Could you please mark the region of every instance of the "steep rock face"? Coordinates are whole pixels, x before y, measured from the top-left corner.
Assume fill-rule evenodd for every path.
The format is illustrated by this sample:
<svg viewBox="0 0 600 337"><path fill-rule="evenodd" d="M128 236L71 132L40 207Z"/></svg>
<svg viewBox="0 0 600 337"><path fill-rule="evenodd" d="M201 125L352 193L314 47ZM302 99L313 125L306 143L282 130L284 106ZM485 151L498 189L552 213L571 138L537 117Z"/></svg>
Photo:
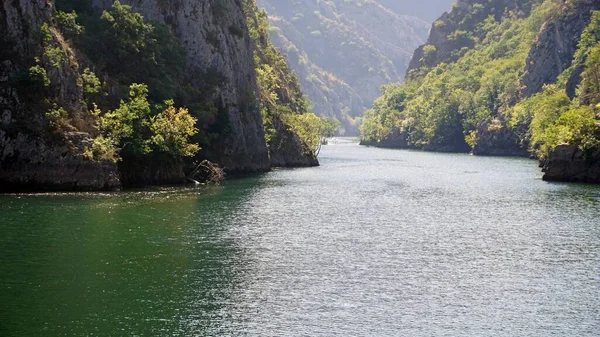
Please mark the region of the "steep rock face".
<svg viewBox="0 0 600 337"><path fill-rule="evenodd" d="M41 138L33 137L20 133L15 138L7 136L6 132L0 129L0 182L0 191L4 192L19 191L49 191L72 190L77 191L100 190L110 190L119 188L122 184L115 163L105 162L96 162L85 159L82 153L85 146L89 144L89 135L85 133L77 133L69 134L62 145L50 145Z"/></svg>
<svg viewBox="0 0 600 337"><path fill-rule="evenodd" d="M40 54L40 30L43 24L51 22L54 13L50 2L40 0L20 0L16 1L3 1L0 8L0 34L1 38L0 69L0 191L8 191L28 189L61 190L68 189L85 190L111 189L120 187L116 164L88 160L83 156L84 148L90 141L90 128L80 82L78 65L72 52L58 31L49 25L44 37L48 46L65 56L67 62L53 62L45 53L34 62L34 57ZM44 112L54 106L63 107L68 114L71 131L58 136L48 129ZM39 69L48 82L38 87L28 71L36 62Z"/></svg>
<svg viewBox="0 0 600 337"><path fill-rule="evenodd" d="M482 40L486 31L477 29L489 16L493 16L498 21L507 11L516 10L520 11L526 16L532 8L532 1L514 0L458 0L451 11L444 13L432 26L430 34L426 44L421 46L415 51L408 67L406 77L410 76L411 72L416 72L421 68L429 69L443 62L454 62L464 55L466 51L474 47L476 40Z"/></svg>
<svg viewBox="0 0 600 337"><path fill-rule="evenodd" d="M585 153L576 146L572 145L563 145L557 147L549 153L548 159L542 162L544 174L543 179L547 181L558 181L588 183L600 183L600 150L598 149L593 153Z"/></svg>
<svg viewBox="0 0 600 337"><path fill-rule="evenodd" d="M593 10L600 9L600 2L592 0L581 0L566 4L554 12L547 18L530 49L525 65L525 71L521 78L521 98L529 97L542 91L544 84L556 83L560 74L572 65L573 59L581 34L590 21ZM477 133L477 144L472 152L477 155L493 155L526 156L527 144L521 144L516 135L506 126L506 121L496 121L497 127L488 128L493 122L483 121ZM580 76L584 66L576 65L566 83L566 91L572 99L575 95L575 90L581 80ZM548 163L549 167L561 161L553 160ZM560 149L560 154L564 153L564 149ZM552 177L553 169L549 168Z"/></svg>
<svg viewBox="0 0 600 337"><path fill-rule="evenodd" d="M274 116L273 125L277 132L271 140L269 149L271 164L274 167L306 167L319 166L319 163L313 151L307 151L299 138L297 134L286 129L286 127L283 122Z"/></svg>
<svg viewBox="0 0 600 337"><path fill-rule="evenodd" d="M473 148L472 152L474 155L487 156L509 156L530 157L526 144L521 144L521 143L515 133L508 128L505 121L497 120L484 120L478 126L476 144Z"/></svg>
<svg viewBox="0 0 600 337"><path fill-rule="evenodd" d="M580 36L585 28L589 23L592 15L592 11L600 9L600 2L596 0L579 0L563 7L561 11L554 14L544 25L529 53L526 63L525 73L522 79L522 93L524 97L528 97L542 90L543 85L556 82L557 77L566 69L571 66ZM569 81L567 90L573 97L575 88L579 81L579 75L582 69L577 69L573 72L573 76Z"/></svg>
<svg viewBox="0 0 600 337"><path fill-rule="evenodd" d="M256 94L257 89L253 58L253 47L249 37L241 0L217 0L203 1L179 0L167 2L159 0L123 0L122 3L130 5L148 19L164 23L171 27L175 35L188 52L188 67L190 72L201 73L217 71L224 79L218 89L214 91L214 99L218 100L226 112L230 133L211 144L209 151L210 159L224 166L231 173L241 172L266 171L270 166ZM94 0L94 5L101 8L109 8L113 0Z"/></svg>
<svg viewBox="0 0 600 337"><path fill-rule="evenodd" d="M314 111L324 116L335 117L342 123L348 134L357 134L357 119L379 94L380 86L387 83L401 81L409 60L415 47L423 42L427 34L428 24L424 21L415 17L397 14L374 1L348 1L338 0L329 2L309 0L291 2L274 0L258 0L259 4L269 12L272 25L277 28L272 33L275 42L287 55L293 69L299 76L303 89L314 104Z"/></svg>
<svg viewBox="0 0 600 337"><path fill-rule="evenodd" d="M67 41L62 35L58 24L53 2L48 0L17 0L1 2L0 11L0 190L103 190L129 186L184 182L184 160L158 154L136 160L125 160L116 164L110 159L100 161L93 149L101 132L98 128L98 116L89 113L91 102L84 89L84 68L96 68L95 61L85 55L85 50L75 50L74 46L86 48L75 41ZM315 165L316 158L298 159L304 147L300 146L296 134L281 128L283 149L292 153L298 152L298 156L276 153L272 164L269 159L258 98L258 89L254 58L255 46L249 36L246 20L244 2L239 0L190 1L192 0L121 1L130 5L147 19L166 24L187 52L187 79L202 94L201 101L213 103L218 111L215 129L211 129L211 121L198 125L211 135L199 158L215 161L230 173L260 172L269 170L271 166ZM100 65L97 70L105 85L106 95L118 95L121 86L128 86L131 82L121 83ZM97 9L104 9L113 5L113 0L89 0ZM110 102L100 112L115 108Z"/></svg>

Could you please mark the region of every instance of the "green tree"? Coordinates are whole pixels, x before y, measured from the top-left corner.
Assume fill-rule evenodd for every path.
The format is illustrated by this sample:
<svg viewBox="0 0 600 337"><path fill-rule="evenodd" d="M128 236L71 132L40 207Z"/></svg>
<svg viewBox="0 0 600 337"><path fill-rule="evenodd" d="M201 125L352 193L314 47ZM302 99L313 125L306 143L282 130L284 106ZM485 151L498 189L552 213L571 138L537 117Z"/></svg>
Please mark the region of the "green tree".
<svg viewBox="0 0 600 337"><path fill-rule="evenodd" d="M122 83L147 83L150 89L149 96L154 102L159 102L175 97L182 81L186 64L186 51L179 44L167 27L161 24L148 22L139 13L133 12L131 7L115 1L111 8L103 11L98 19L92 15L86 22L85 46L86 54L105 71L115 77Z"/></svg>
<svg viewBox="0 0 600 337"><path fill-rule="evenodd" d="M186 108L181 108L177 109L174 105L173 101L168 101L166 109L156 116L151 119L150 130L153 135L150 143L160 151L175 156L185 156L189 157L195 155L201 148L196 144L190 143L190 139L199 131L195 126L197 120L191 116Z"/></svg>

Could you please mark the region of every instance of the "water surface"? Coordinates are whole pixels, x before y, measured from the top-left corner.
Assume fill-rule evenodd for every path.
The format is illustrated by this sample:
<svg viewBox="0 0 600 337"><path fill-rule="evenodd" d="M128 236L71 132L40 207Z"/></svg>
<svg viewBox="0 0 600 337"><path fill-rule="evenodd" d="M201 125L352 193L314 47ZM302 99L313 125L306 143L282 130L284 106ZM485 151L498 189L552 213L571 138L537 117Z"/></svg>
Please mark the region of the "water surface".
<svg viewBox="0 0 600 337"><path fill-rule="evenodd" d="M320 168L275 171L260 177L229 181L222 186L195 188L169 188L108 194L71 194L0 197L0 336L515 336L597 336L600 328L600 187L545 183L534 161L366 148L341 140L322 148Z"/></svg>

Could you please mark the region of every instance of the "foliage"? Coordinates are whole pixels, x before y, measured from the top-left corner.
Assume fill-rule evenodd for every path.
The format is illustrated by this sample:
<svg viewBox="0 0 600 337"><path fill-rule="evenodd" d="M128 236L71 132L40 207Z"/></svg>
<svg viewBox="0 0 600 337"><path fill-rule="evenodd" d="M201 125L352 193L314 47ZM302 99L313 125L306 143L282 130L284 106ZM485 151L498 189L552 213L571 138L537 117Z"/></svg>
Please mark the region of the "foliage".
<svg viewBox="0 0 600 337"><path fill-rule="evenodd" d="M452 36L473 41L474 47L463 50L455 62L437 64L430 69L424 68L413 72L408 80L403 84L382 87L382 96L376 100L372 110L365 113L365 120L361 130L361 136L363 140L377 143L390 138L394 135L401 135L408 146L435 149L439 148L463 151L475 145L477 128L481 121L499 118L510 106L519 93L520 86L519 82L523 72L526 58L541 24L538 19L546 16L559 5L554 0L547 0L533 8L530 14L525 3L497 16L489 15L486 20L478 21L463 13L463 19L479 22L475 27L472 22L458 23L459 15L451 13L447 20L456 20L447 27L458 27ZM435 49L425 45L424 50L429 54L435 53ZM474 31L462 31L470 26ZM455 11L463 11L457 7ZM484 6L488 10L489 4Z"/></svg>
<svg viewBox="0 0 600 337"><path fill-rule="evenodd" d="M589 105L596 105L600 103L600 42L590 49L585 62L585 69L582 74L582 81L580 89L580 97L582 104Z"/></svg>
<svg viewBox="0 0 600 337"><path fill-rule="evenodd" d="M146 21L142 15L132 11L131 7L115 1L111 8L103 11L99 16L94 10L83 17L85 32L83 39L83 45L87 56L99 67L110 74L121 83L147 83L150 89L149 98L158 102L175 97L183 78L186 60L186 53L166 26Z"/></svg>
<svg viewBox="0 0 600 337"><path fill-rule="evenodd" d="M84 92L89 95L94 95L99 93L102 89L102 84L94 72L93 72L88 68L86 68L81 76L82 77Z"/></svg>
<svg viewBox="0 0 600 337"><path fill-rule="evenodd" d="M26 75L22 79L29 88L31 90L39 90L50 86L51 81L48 77L46 69L40 65L37 65L30 67Z"/></svg>
<svg viewBox="0 0 600 337"><path fill-rule="evenodd" d="M131 7L116 1L107 10L99 11L93 8L90 1L57 0L57 23L62 32L83 50L93 67L109 80L108 84L102 82L90 68L85 68L81 76L81 83L86 101L92 108L91 114L96 116L100 133L86 150L86 157L93 159L117 161L123 159L132 160L160 153L176 158L195 155L201 148L190 140L198 135L197 120L186 108L176 108L172 97L191 105L199 116L205 109L196 108L202 106L201 93L184 80L184 71L186 64L186 54L166 25L148 21L141 15L133 11ZM46 56L51 60L58 60L50 49L46 47ZM46 40L44 32L49 31L47 27L41 31L42 40ZM166 106L156 103L165 101Z"/></svg>
<svg viewBox="0 0 600 337"><path fill-rule="evenodd" d="M557 85L545 85L543 91L527 99L523 100L510 110L509 124L512 128L521 125L529 125L530 146L532 151L539 150L543 152L546 139L545 133L546 129L555 123L560 117L571 106L571 101L566 94L566 92Z"/></svg>
<svg viewBox="0 0 600 337"><path fill-rule="evenodd" d="M138 157L148 155L154 151L163 153L174 157L183 156L192 156L199 150L199 146L190 142L190 138L196 134L197 130L195 126L196 119L191 116L186 108L175 108L172 101L167 102L167 108L153 116L151 106L148 100L148 87L144 84L131 84L128 101L122 100L119 107L113 111L108 111L99 117L99 128L102 132L102 137L98 144L107 147L113 146L120 147L129 156ZM107 153L120 151L103 151ZM96 110L94 114L102 114Z"/></svg>
<svg viewBox="0 0 600 337"><path fill-rule="evenodd" d="M120 160L119 151L118 147L114 139L109 138L102 135L95 138L90 146L84 149L84 157L89 160L105 161L112 162L116 162Z"/></svg>
<svg viewBox="0 0 600 337"><path fill-rule="evenodd" d="M77 19L78 17L76 12L74 11L71 12L57 11L56 16L57 23L63 33L66 36L72 39L79 37L80 35L84 33L84 27L78 23Z"/></svg>
<svg viewBox="0 0 600 337"><path fill-rule="evenodd" d="M122 100L119 107L113 111L106 112L100 119L99 125L104 134L115 142L128 148L128 152L132 152L136 154L147 154L151 152L146 136L148 136L146 130L149 126L151 109L148 100L148 89L146 85L140 84L132 84L130 87L129 97L128 101Z"/></svg>
<svg viewBox="0 0 600 337"><path fill-rule="evenodd" d="M68 112L62 107L55 105L47 111L45 115L49 125L53 131L58 132L66 131L70 128Z"/></svg>
<svg viewBox="0 0 600 337"><path fill-rule="evenodd" d="M589 106L583 106L579 107L573 106L563 112L555 123L548 127L540 137L542 146L539 152L541 158L545 158L548 152L560 145L578 145L581 150L585 152L590 150L599 148L600 144L599 129L593 108Z"/></svg>
<svg viewBox="0 0 600 337"><path fill-rule="evenodd" d="M336 119L327 118L325 117L321 117L321 127L319 131L320 137L321 135L321 142L324 142L323 138L328 139L326 138L331 138L335 136L337 130L341 127L341 123Z"/></svg>
<svg viewBox="0 0 600 337"><path fill-rule="evenodd" d="M192 156L197 153L200 149L198 145L189 143L189 139L199 131L195 128L196 119L191 116L186 108L177 108L173 106L173 101L169 101L167 109L151 119L150 130L153 134L151 140L151 144L161 151L169 153L178 156Z"/></svg>
<svg viewBox="0 0 600 337"><path fill-rule="evenodd" d="M289 114L284 117L284 123L287 124L289 130L295 132L305 145L305 151L314 151L321 142L322 136L322 132L321 128L322 122L319 117L312 113L306 113L302 114Z"/></svg>
<svg viewBox="0 0 600 337"><path fill-rule="evenodd" d="M520 102L511 110L511 126L529 124L529 136L532 151L536 151L537 156L543 159L559 145L577 145L583 152L599 147L600 130L598 118L598 103L600 103L600 11L595 11L589 24L583 32L578 44L578 48L574 55L573 65L562 74L559 78L558 84L545 86L542 92ZM565 89L566 81L577 67L583 67L578 94L572 102Z"/></svg>

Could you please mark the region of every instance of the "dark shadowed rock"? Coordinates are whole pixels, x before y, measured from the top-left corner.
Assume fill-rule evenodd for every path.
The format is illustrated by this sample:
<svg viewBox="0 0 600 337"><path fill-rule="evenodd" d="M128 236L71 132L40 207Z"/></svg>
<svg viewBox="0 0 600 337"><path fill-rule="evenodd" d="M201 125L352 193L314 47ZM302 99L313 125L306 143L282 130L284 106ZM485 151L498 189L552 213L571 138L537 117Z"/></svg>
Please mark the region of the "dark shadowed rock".
<svg viewBox="0 0 600 337"><path fill-rule="evenodd" d="M306 147L301 141L297 134L291 131L286 129L286 125L281 122L278 117L273 117L273 126L277 131L271 140L270 145L270 158L272 167L306 167L319 166L319 163L314 154L314 149L306 149Z"/></svg>
<svg viewBox="0 0 600 337"><path fill-rule="evenodd" d="M99 190L113 190L122 187L116 164L109 162L90 161L82 155L84 147L89 145L90 140L88 135L84 133L77 133L69 134L62 145L45 143L42 139L36 138L20 133L15 137L9 137L4 131L0 130L0 192L27 191L47 191L70 190L80 191Z"/></svg>
<svg viewBox="0 0 600 337"><path fill-rule="evenodd" d="M583 152L576 145L562 145L557 147L549 153L548 158L542 163L544 174L543 179L546 181L561 181L570 182L593 183L600 183L600 149L587 153Z"/></svg>
<svg viewBox="0 0 600 337"><path fill-rule="evenodd" d="M526 157L530 156L526 145L521 144L517 136L503 123L498 120L491 121L485 120L478 124L476 144L472 152L475 155L490 156L521 156Z"/></svg>

